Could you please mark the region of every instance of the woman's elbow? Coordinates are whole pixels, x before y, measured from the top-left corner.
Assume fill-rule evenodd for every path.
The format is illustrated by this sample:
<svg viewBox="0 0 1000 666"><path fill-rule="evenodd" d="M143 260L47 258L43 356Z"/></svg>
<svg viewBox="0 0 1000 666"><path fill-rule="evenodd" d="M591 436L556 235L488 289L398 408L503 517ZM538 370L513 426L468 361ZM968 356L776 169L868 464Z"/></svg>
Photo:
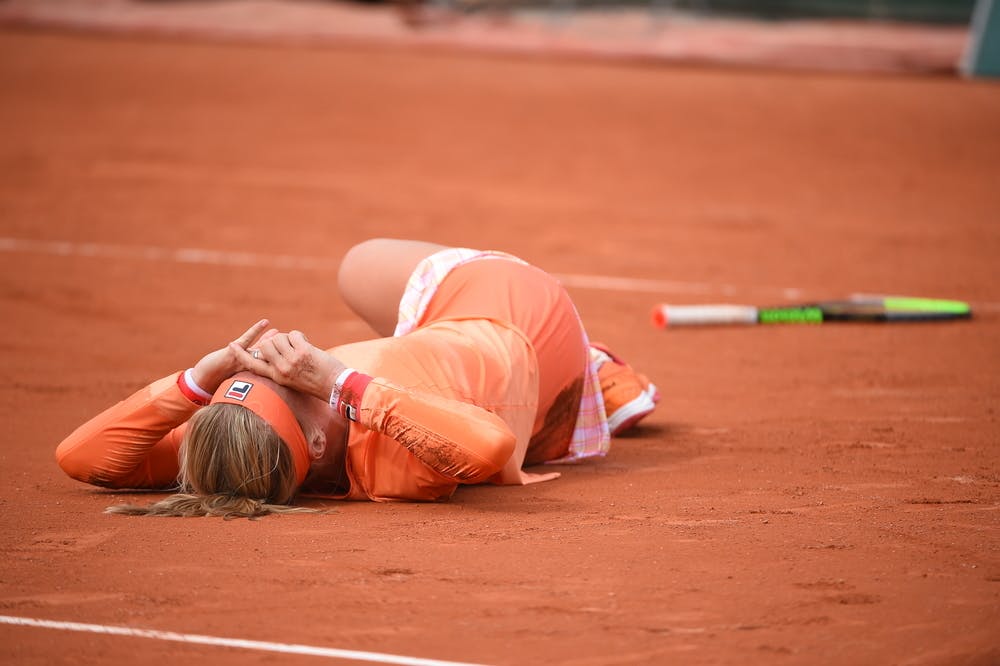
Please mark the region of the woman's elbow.
<svg viewBox="0 0 1000 666"><path fill-rule="evenodd" d="M89 474L88 466L82 456L75 454L73 444L68 438L57 446L55 453L55 458L58 465L68 476L74 479L82 481L87 481Z"/></svg>
<svg viewBox="0 0 1000 666"><path fill-rule="evenodd" d="M101 474L101 470L92 455L88 455L87 448L71 437L60 443L55 452L56 463L70 477L76 480L99 486L109 486L110 480Z"/></svg>
<svg viewBox="0 0 1000 666"><path fill-rule="evenodd" d="M457 475L462 482L471 484L480 483L485 481L501 471L515 451L517 442L515 435L508 428L493 428L488 432L482 433L476 448L475 463L468 466L465 473Z"/></svg>

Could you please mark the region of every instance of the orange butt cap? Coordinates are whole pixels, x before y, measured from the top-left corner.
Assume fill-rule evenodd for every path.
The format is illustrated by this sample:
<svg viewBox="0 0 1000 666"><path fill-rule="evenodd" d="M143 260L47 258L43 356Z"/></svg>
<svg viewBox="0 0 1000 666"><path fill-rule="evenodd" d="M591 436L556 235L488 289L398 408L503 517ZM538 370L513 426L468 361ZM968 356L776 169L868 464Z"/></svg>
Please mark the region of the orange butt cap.
<svg viewBox="0 0 1000 666"><path fill-rule="evenodd" d="M657 305L653 310L651 314L651 321L652 325L658 328L665 328L668 323L668 317L666 307L662 305Z"/></svg>

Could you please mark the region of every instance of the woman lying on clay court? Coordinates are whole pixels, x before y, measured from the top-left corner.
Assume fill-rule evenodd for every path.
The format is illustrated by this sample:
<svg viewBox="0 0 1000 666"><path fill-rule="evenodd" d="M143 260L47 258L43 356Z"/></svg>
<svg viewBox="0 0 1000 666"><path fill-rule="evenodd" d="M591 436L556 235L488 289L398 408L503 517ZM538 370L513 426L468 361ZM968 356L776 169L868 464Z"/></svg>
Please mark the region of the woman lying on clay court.
<svg viewBox="0 0 1000 666"><path fill-rule="evenodd" d="M339 270L339 289L346 303L383 337L321 351L299 331L278 332L262 319L229 345L206 355L191 368L159 380L85 423L60 444L56 454L60 467L73 478L103 487L177 489L181 492L148 506L119 505L108 510L119 513L182 516L202 515L249 516L307 510L287 505L300 493L341 499L438 500L449 498L460 483L524 484L553 478L559 474L529 474L521 467L548 461L571 461L607 453L610 436L629 428L652 411L658 396L655 386L601 346L590 344L569 296L555 278L511 255L445 247L418 241L376 239L351 248Z"/></svg>

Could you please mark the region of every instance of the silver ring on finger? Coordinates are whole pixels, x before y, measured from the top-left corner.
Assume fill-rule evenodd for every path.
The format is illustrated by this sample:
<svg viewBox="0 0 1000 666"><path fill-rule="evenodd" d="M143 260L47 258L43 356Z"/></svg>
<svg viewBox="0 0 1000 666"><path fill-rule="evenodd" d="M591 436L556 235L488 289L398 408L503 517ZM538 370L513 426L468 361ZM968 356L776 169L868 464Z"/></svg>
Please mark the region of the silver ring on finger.
<svg viewBox="0 0 1000 666"><path fill-rule="evenodd" d="M256 349L252 350L252 356L255 360L259 360L261 357L260 350Z"/></svg>

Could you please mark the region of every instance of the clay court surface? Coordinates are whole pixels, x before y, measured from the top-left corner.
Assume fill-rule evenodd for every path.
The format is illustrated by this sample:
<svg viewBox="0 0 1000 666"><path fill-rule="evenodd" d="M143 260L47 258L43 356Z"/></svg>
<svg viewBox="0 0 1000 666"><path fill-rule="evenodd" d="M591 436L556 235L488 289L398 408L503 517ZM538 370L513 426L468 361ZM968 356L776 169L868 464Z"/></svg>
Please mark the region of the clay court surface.
<svg viewBox="0 0 1000 666"><path fill-rule="evenodd" d="M490 664L1000 664L1000 226L1000 85L945 77L851 75L621 64L350 46L276 46L7 30L0 33L0 411L0 614ZM246 520L129 518L101 513L110 504L155 497L92 489L62 475L53 448L79 423L157 377L188 367L262 315L325 346L365 338L369 332L334 295L337 260L350 245L375 235L508 250L563 276L591 332L649 374L665 394L661 409L603 460L563 469L562 479L530 487L465 487L445 504L308 503L336 513ZM849 295L855 291L960 298L977 308L973 321L934 325L861 325L657 331L646 323L654 302L769 302ZM335 659L0 624L0 661L19 664L160 663L347 663Z"/></svg>

